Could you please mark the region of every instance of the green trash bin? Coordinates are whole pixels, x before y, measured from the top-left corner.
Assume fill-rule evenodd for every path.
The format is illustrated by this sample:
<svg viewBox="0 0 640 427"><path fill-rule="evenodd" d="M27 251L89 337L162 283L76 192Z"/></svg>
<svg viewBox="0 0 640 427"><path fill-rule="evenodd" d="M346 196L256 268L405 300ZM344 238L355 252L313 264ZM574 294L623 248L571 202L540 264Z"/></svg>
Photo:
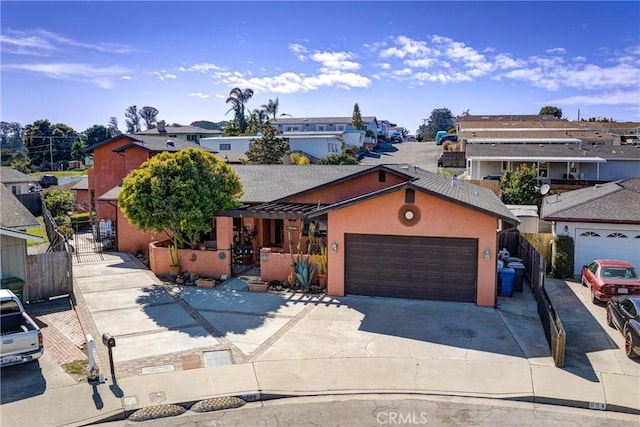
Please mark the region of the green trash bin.
<svg viewBox="0 0 640 427"><path fill-rule="evenodd" d="M15 277L6 278L0 279L0 287L12 291L20 300L20 301L24 303L24 290L25 284L24 280Z"/></svg>

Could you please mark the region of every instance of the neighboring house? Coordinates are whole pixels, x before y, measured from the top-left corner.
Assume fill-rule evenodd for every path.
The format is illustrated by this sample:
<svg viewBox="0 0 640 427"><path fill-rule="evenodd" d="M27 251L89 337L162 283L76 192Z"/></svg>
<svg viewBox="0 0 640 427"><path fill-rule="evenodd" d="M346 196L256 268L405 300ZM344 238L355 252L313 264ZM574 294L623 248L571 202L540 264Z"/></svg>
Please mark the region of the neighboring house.
<svg viewBox="0 0 640 427"><path fill-rule="evenodd" d="M592 260L601 258L626 260L640 269L640 176L617 181L606 183L564 193L545 197L541 209L541 219L552 222L554 235L567 235L573 238L575 243L574 274L579 275L583 265L589 264Z"/></svg>
<svg viewBox="0 0 640 427"><path fill-rule="evenodd" d="M355 145L363 138L361 132L321 132L309 131L307 132L285 132L280 136L288 141L291 152L299 152L307 155L315 163L320 159L332 154L339 154L346 145ZM219 159L230 163L241 163L247 159L245 154L248 150L250 145L253 140L260 137L259 135L246 135L244 136L205 138L200 141L200 145L216 152ZM346 141L353 142L350 144Z"/></svg>
<svg viewBox="0 0 640 427"><path fill-rule="evenodd" d="M122 251L135 253L146 250L148 243L154 239L151 234L143 232L131 226L122 215L117 206L117 190L128 173L137 168L145 161L157 154L163 152L175 152L188 148L204 148L197 144L180 139L175 139L164 136L132 135L121 134L85 149L85 153L90 154L93 160L93 166L88 171L88 183L89 205L94 206L97 221L111 222L117 230L117 249ZM111 198L112 194L116 194L116 199Z"/></svg>
<svg viewBox="0 0 640 427"><path fill-rule="evenodd" d="M317 117L295 118L288 118L279 118L273 121L273 125L282 132L337 132L358 130L352 126L352 117ZM370 130L377 134L379 130L378 120L372 116L363 116L362 118L364 125L362 131Z"/></svg>
<svg viewBox="0 0 640 427"><path fill-rule="evenodd" d="M89 191L88 176L84 176L74 184L71 188L75 195L76 203L76 210L79 212L91 212L93 208Z"/></svg>
<svg viewBox="0 0 640 427"><path fill-rule="evenodd" d="M223 132L219 130L211 130L193 126L166 126L160 122L157 127L143 131L137 132L134 135L163 136L169 138L178 139L191 142L198 143L201 139L211 137L222 136Z"/></svg>
<svg viewBox="0 0 640 427"><path fill-rule="evenodd" d="M11 192L13 194L23 194L29 192L29 183L33 183L34 179L30 176L19 171L9 166L0 166L0 183L7 187Z"/></svg>
<svg viewBox="0 0 640 427"><path fill-rule="evenodd" d="M552 183L570 183L574 181L599 182L616 180L634 176L640 176L640 149L633 143L634 139L623 138L621 134L609 132L606 127L625 133L634 131L632 124L612 124L600 123L596 125L592 122L572 122L542 117L546 118L538 121L521 121L485 122L464 120L458 123L458 138L466 152L467 166L466 174L469 179L480 179L488 175L502 174L504 170L514 171L522 164L533 166L542 180Z"/></svg>
<svg viewBox="0 0 640 427"><path fill-rule="evenodd" d="M0 278L4 281L10 281L13 277L26 282L27 278L27 241L31 240L42 244L43 238L29 234L25 231L30 228L39 227L40 225L36 219L9 190L4 185L0 185Z"/></svg>
<svg viewBox="0 0 640 427"><path fill-rule="evenodd" d="M383 136L387 139L389 139L391 134L391 129L396 127L396 124L392 123L387 120L379 120L378 123L378 135Z"/></svg>

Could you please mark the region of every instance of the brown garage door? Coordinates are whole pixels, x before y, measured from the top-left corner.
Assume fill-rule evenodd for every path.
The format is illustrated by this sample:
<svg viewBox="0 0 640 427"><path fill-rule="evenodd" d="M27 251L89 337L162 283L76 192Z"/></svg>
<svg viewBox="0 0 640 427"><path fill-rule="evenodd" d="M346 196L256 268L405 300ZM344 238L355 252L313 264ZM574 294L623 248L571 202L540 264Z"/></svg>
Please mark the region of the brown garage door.
<svg viewBox="0 0 640 427"><path fill-rule="evenodd" d="M466 302L476 302L477 262L477 239L376 235L346 234L345 239L346 257L345 290L346 294Z"/></svg>

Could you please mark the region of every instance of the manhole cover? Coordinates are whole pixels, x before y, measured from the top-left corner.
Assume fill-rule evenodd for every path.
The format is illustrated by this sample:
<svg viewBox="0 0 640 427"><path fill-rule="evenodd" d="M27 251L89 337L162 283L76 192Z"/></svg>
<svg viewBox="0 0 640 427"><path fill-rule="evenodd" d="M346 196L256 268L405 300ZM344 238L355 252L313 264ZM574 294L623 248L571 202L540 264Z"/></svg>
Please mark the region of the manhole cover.
<svg viewBox="0 0 640 427"><path fill-rule="evenodd" d="M229 365L233 364L231 353L229 350L221 350L217 351L208 351L203 353L205 367L212 367L216 366Z"/></svg>

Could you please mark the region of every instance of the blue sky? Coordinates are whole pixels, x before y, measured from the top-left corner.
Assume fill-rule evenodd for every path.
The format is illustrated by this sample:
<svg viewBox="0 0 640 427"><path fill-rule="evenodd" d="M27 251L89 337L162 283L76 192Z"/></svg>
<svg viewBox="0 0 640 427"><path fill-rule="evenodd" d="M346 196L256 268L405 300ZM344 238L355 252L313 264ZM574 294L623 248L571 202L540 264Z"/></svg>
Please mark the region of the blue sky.
<svg viewBox="0 0 640 427"><path fill-rule="evenodd" d="M251 110L279 97L280 112L298 116L351 116L356 101L364 115L388 120L414 132L435 108L448 108L455 116L467 110L472 114L536 114L544 104L561 107L566 118L601 116L621 121L640 121L640 2L517 2L325 2L180 2L158 1L124 2L55 2L1 1L1 120L28 124L40 118L66 124L79 131L116 117L121 129L125 129L124 110L131 105L156 107L166 123L232 119L225 101L232 87L252 88L256 93L247 105Z"/></svg>

